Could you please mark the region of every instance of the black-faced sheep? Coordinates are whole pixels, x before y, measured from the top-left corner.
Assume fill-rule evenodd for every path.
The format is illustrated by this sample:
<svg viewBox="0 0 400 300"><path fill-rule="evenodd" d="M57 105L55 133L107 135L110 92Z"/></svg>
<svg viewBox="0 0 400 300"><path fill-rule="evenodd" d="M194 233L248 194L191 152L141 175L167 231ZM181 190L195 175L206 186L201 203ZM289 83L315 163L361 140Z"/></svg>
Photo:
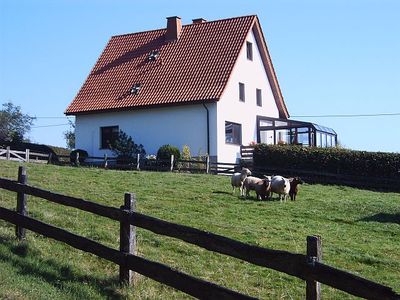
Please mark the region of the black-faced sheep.
<svg viewBox="0 0 400 300"><path fill-rule="evenodd" d="M292 201L296 200L296 198L298 191L299 186L297 185L302 184L305 182L299 177L295 177L293 178L289 178L290 186L290 188L289 195Z"/></svg>
<svg viewBox="0 0 400 300"><path fill-rule="evenodd" d="M231 178L231 184L233 189L232 192L234 195L235 188L238 187L240 191L240 194L242 197L243 193L243 181L244 181L246 177L251 175L251 171L249 169L245 168L243 168L241 172L242 173L234 173Z"/></svg>

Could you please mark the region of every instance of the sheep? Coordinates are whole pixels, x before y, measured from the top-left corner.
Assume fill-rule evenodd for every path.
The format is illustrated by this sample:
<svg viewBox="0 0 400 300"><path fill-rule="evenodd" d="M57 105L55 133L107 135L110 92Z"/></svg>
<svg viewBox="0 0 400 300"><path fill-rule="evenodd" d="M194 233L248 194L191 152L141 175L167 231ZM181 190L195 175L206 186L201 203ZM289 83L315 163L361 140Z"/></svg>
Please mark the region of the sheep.
<svg viewBox="0 0 400 300"><path fill-rule="evenodd" d="M232 194L234 194L235 188L235 187L239 187L241 197L243 194L243 181L244 181L246 177L251 175L251 171L249 169L245 168L243 168L241 172L242 173L234 173L231 178L231 184L233 189Z"/></svg>
<svg viewBox="0 0 400 300"><path fill-rule="evenodd" d="M295 202L298 191L298 186L299 184L303 184L305 182L299 177L295 177L293 178L289 178L290 186L289 196L293 202L294 200Z"/></svg>
<svg viewBox="0 0 400 300"><path fill-rule="evenodd" d="M270 186L270 177L266 176L263 176L266 178L262 179L256 177L248 176L250 177L246 177L243 183L243 188L241 189L246 191L246 197L249 197L250 190L255 190L257 197L257 199L261 199L264 200L269 196Z"/></svg>
<svg viewBox="0 0 400 300"><path fill-rule="evenodd" d="M277 175L278 176L273 176L271 180L271 196L272 198L272 193L276 193L280 195L279 196L280 201L286 201L288 195L290 190L290 183L288 179L284 177Z"/></svg>
<svg viewBox="0 0 400 300"><path fill-rule="evenodd" d="M270 192L271 188L271 181L265 178L263 179L261 184L256 184L255 186L255 190L257 198L257 199L264 200L268 199L269 197Z"/></svg>

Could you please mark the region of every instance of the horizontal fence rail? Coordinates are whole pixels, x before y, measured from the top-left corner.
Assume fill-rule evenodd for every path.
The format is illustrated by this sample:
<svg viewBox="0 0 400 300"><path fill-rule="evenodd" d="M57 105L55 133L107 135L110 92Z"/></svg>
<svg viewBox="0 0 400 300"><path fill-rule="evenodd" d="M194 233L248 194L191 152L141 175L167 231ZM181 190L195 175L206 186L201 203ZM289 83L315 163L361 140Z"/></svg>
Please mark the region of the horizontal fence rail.
<svg viewBox="0 0 400 300"><path fill-rule="evenodd" d="M369 299L400 299L398 295L390 288L363 278L310 259L310 256L278 250L273 250L250 245L208 232L185 226L161 220L135 212L130 212L77 198L55 193L7 179L0 178L0 188L45 199L56 203L76 208L115 220L125 222L151 231L155 233L179 239L211 251L227 255L261 266L273 269L299 278L308 281L317 281L357 296Z"/></svg>
<svg viewBox="0 0 400 300"><path fill-rule="evenodd" d="M0 218L12 223L43 235L65 243L73 247L97 256L120 265L123 265L134 271L159 282L170 286L200 299L256 299L203 280L196 278L162 264L155 262L130 254L126 254L108 247L89 239L69 232L22 215L7 209L0 207Z"/></svg>

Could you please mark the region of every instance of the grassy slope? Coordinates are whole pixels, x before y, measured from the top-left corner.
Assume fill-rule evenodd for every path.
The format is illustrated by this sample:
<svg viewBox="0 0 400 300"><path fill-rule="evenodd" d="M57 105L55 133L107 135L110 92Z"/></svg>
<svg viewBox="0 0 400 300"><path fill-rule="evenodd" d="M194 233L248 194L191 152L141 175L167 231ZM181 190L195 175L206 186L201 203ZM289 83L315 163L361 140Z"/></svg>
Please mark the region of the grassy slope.
<svg viewBox="0 0 400 300"><path fill-rule="evenodd" d="M389 286L400 292L400 193L381 193L338 186L302 185L298 200L281 204L277 201L260 202L250 200L246 201L230 194L229 178L220 176L141 172L126 172L27 164L30 184L53 191L82 198L117 207L123 203L124 192L135 192L137 196L137 210L155 217L224 235L245 242L269 248L305 253L307 235L317 234L322 236L324 262ZM184 294L140 276L134 289L118 286L117 281L118 270L116 266L93 256L28 231L28 244L17 243L14 238L14 227L0 219L0 298L23 299L119 298L140 299L173 299L190 298ZM171 238L167 238L139 229L138 234L139 255L174 267L185 272L251 295L266 299L304 299L305 285L302 281L278 272L251 265L238 260L203 250ZM111 220L30 197L27 203L30 215L43 221L69 230L118 249L118 224ZM0 177L16 178L18 163L0 161ZM351 296L323 285L323 299L336 299L351 298ZM0 206L15 208L15 194L0 190Z"/></svg>

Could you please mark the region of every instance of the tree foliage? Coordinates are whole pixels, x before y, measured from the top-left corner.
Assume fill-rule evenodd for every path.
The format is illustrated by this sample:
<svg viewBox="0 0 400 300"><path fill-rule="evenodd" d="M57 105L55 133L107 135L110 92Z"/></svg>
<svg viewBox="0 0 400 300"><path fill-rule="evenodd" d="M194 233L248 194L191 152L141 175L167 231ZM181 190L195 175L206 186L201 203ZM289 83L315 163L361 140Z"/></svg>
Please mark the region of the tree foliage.
<svg viewBox="0 0 400 300"><path fill-rule="evenodd" d="M75 147L75 125L71 120L67 120L69 121L70 129L66 131L63 132L64 138L66 142L66 145L68 149L74 149Z"/></svg>
<svg viewBox="0 0 400 300"><path fill-rule="evenodd" d="M20 106L15 106L12 102L8 102L1 105L4 107L0 111L0 139L12 142L16 142L29 141L25 136L30 130L32 125L35 118L21 112Z"/></svg>
<svg viewBox="0 0 400 300"><path fill-rule="evenodd" d="M111 149L114 154L121 158L130 158L134 157L138 154L142 155L143 157L146 153L146 152L143 145L141 144L136 144L131 137L121 130L120 129L118 137L115 142L111 145Z"/></svg>

